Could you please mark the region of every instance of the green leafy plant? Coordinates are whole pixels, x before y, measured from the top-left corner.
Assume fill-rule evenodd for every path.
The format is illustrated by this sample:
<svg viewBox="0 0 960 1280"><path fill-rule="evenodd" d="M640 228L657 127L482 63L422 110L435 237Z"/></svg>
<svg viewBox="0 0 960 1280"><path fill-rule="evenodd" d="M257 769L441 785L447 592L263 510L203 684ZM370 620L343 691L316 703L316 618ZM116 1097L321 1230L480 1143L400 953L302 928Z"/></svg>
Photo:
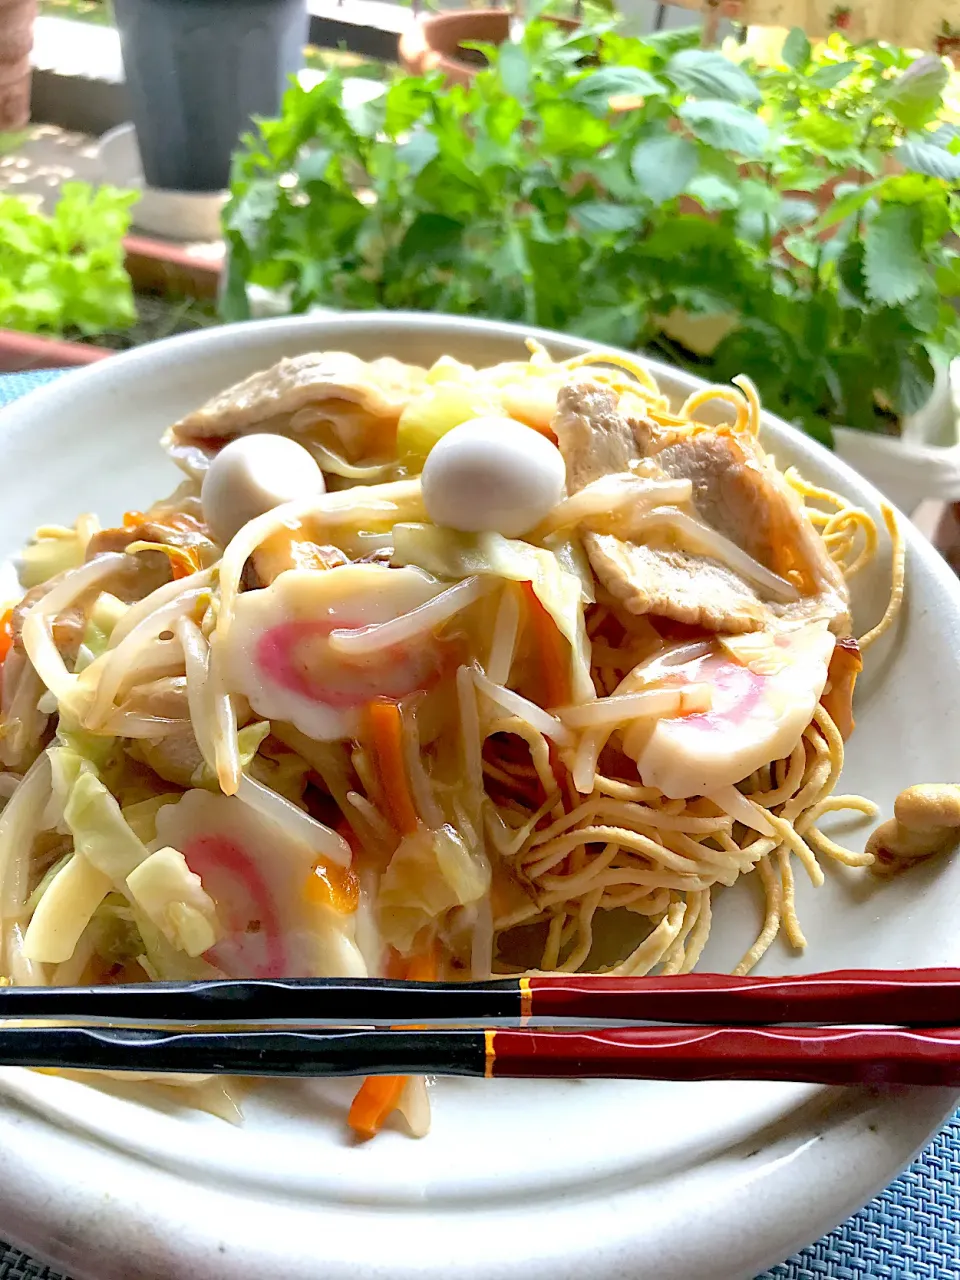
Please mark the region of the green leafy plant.
<svg viewBox="0 0 960 1280"><path fill-rule="evenodd" d="M960 129L941 120L946 66L879 45L855 49L837 36L815 54L801 31L791 32L778 67L744 65L698 47L696 30L633 40L602 24L567 34L546 21L531 21L520 43L482 49L491 64L467 89L409 76L361 95L333 74L312 90L290 88L281 119L262 121L237 155L225 223L231 259L223 310L231 320L248 315L248 284L284 291L294 312L321 304L346 309L386 307L485 315L582 334L598 342L651 349L711 377L751 374L770 408L828 441L832 423L883 431L930 398L936 361L960 352L960 321L948 299L960 296L960 259L949 238L960 230Z"/></svg>
<svg viewBox="0 0 960 1280"><path fill-rule="evenodd" d="M86 183L67 183L54 210L49 216L17 196L0 196L0 326L36 333L92 335L126 329L136 322L131 282L124 267L123 238L130 223L130 211L137 194L103 186L95 191Z"/></svg>

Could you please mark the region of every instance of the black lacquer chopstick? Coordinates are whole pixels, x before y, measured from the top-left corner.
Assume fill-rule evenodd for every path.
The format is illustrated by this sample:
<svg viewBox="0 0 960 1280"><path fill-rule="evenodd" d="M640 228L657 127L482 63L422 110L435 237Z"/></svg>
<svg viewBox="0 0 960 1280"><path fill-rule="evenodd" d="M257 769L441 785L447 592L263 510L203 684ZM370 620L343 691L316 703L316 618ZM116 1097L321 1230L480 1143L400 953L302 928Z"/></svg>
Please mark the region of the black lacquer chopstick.
<svg viewBox="0 0 960 1280"><path fill-rule="evenodd" d="M960 969L944 968L906 971L858 970L780 977L697 974L668 977L623 978L600 975L538 975L479 983L421 983L381 979L224 980L183 984L158 983L78 988L0 987L0 1018L29 1018L114 1024L187 1025L258 1023L314 1026L449 1022L463 1023L524 1022L529 1018L586 1020L596 1023L625 1021L754 1026L782 1023L841 1024L892 1024L904 1026L960 1026Z"/></svg>

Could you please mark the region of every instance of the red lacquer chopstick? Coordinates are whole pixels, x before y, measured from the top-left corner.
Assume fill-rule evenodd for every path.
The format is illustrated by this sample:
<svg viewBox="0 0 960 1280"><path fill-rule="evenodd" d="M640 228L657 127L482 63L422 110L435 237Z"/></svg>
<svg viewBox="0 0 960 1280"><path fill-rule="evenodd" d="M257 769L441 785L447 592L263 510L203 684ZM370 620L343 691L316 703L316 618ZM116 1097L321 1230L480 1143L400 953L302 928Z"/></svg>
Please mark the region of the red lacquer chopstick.
<svg viewBox="0 0 960 1280"><path fill-rule="evenodd" d="M936 1085L960 1087L960 1029L850 1028L645 1027L556 1032L511 1028L487 1032L486 1076L493 1077L653 1079L679 1081L734 1080L785 1081L835 1085Z"/></svg>
<svg viewBox="0 0 960 1280"><path fill-rule="evenodd" d="M586 1020L597 1024L624 1021L754 1026L780 1023L933 1025L960 1026L960 969L943 968L907 971L858 970L780 977L736 977L714 974L633 978L583 975L545 975L478 983L416 983L379 979L306 979L153 984L72 988L0 987L0 1018L52 1019L117 1024L297 1023L308 1026L447 1022L488 1024L493 1021L526 1022L529 1018Z"/></svg>

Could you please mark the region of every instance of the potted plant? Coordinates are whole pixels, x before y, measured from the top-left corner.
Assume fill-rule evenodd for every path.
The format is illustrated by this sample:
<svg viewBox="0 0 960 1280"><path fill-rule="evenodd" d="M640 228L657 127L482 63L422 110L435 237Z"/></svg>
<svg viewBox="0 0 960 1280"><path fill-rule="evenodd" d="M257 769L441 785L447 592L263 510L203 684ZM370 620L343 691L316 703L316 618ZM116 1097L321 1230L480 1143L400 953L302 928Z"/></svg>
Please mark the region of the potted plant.
<svg viewBox="0 0 960 1280"><path fill-rule="evenodd" d="M253 116L275 114L289 77L302 67L307 33L306 0L113 0L145 179L152 188L195 192L216 192L227 185L231 152Z"/></svg>
<svg viewBox="0 0 960 1280"><path fill-rule="evenodd" d="M401 34L398 47L400 65L411 75L423 76L436 72L442 73L448 83L467 85L479 71L488 65L488 58L478 45L500 46L509 39L512 24L519 16L518 9L498 8L467 8L417 14L419 19ZM574 31L579 27L582 17L582 0L577 0L571 15L553 13L543 16L563 31Z"/></svg>
<svg viewBox="0 0 960 1280"><path fill-rule="evenodd" d="M181 275L178 281L147 279L141 265L138 275L154 292L136 295L127 263L136 268L137 244L124 238L136 194L103 186L94 191L87 184L67 183L52 213L44 214L37 199L0 195L0 371L83 365L104 358L113 351L197 326L212 309L170 288L171 283L192 284Z"/></svg>
<svg viewBox="0 0 960 1280"><path fill-rule="evenodd" d="M0 133L21 128L29 120L31 71L30 57L33 41L33 29L36 12L36 0L0 0Z"/></svg>
<svg viewBox="0 0 960 1280"><path fill-rule="evenodd" d="M846 452L847 435L908 455L913 446L897 434L933 405L949 403L935 366L960 353L960 318L948 300L960 296L960 258L950 237L960 230L958 130L938 119L947 70L933 55L918 61L884 45L855 50L836 35L816 57L801 31L791 33L780 66L759 69L692 46L697 34L667 32L644 41L586 27L574 34L532 21L519 42L483 49L491 65L454 92L432 79L400 78L357 111L344 107L344 85L331 77L311 91L291 89L280 120L266 125L237 159L225 224L231 263L222 305L229 319L246 314L250 284L285 291L291 309L392 307L487 315L581 334L602 343L653 351L719 381L744 371L754 379L768 408ZM907 507L917 499L887 470L877 477ZM945 431L951 415L946 408L923 432Z"/></svg>

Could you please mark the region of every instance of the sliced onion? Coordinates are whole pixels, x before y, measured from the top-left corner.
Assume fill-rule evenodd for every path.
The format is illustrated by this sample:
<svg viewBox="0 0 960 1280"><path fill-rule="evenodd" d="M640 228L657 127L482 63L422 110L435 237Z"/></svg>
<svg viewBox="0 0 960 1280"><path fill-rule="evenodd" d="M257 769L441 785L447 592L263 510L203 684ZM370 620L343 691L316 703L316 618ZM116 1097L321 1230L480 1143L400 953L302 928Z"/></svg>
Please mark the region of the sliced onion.
<svg viewBox="0 0 960 1280"><path fill-rule="evenodd" d="M35 836L41 828L44 813L51 790L51 769L48 755L44 752L37 759L28 771L0 816L0 908L4 917L15 916L21 912L27 899L30 857Z"/></svg>
<svg viewBox="0 0 960 1280"><path fill-rule="evenodd" d="M283 828L289 836L318 856L345 867L350 865L352 855L348 843L333 830L315 819L282 796L243 773L240 778L236 794L238 798L260 814Z"/></svg>
<svg viewBox="0 0 960 1280"><path fill-rule="evenodd" d="M604 530L624 514L637 518L651 508L666 504L690 501L693 486L689 479L660 480L628 474L618 473L605 476L588 484L572 496L561 501L535 530L535 536L539 540L561 529L590 522L599 517Z"/></svg>
<svg viewBox="0 0 960 1280"><path fill-rule="evenodd" d="M776 834L774 826L770 823L762 807L742 794L736 787L732 785L714 789L706 797L741 824L759 832L765 836L772 836Z"/></svg>
<svg viewBox="0 0 960 1280"><path fill-rule="evenodd" d="M722 563L745 579L763 589L775 599L784 602L799 600L799 593L793 585L761 564L728 538L684 512L670 508L641 515L631 526L631 536L635 538L640 535L662 529L670 530L676 534L687 550L695 554L705 555Z"/></svg>
<svg viewBox="0 0 960 1280"><path fill-rule="evenodd" d="M131 605L115 625L111 633L107 646L107 651L113 650L148 616L177 597L186 592L213 585L214 568L209 568L181 579L165 583L143 599Z"/></svg>
<svg viewBox="0 0 960 1280"><path fill-rule="evenodd" d="M143 652L163 631L172 630L181 618L192 614L210 590L204 584L179 594L148 614L132 629L115 649L109 650L87 667L80 678L83 687L92 691L93 701L84 719L87 727L93 729L98 727L109 717L115 701L127 676L136 667Z"/></svg>
<svg viewBox="0 0 960 1280"><path fill-rule="evenodd" d="M209 770L215 771L216 765L215 740L216 728L209 697L209 647L199 628L190 618L181 618L177 625L177 632L182 645L185 664L188 706L191 726L201 754Z"/></svg>
<svg viewBox="0 0 960 1280"><path fill-rule="evenodd" d="M313 456L323 472L368 484L373 484L383 482L397 471L397 464L393 462L361 465L352 464L339 454L318 442L311 440L301 440L303 444Z"/></svg>
<svg viewBox="0 0 960 1280"><path fill-rule="evenodd" d="M466 772L466 792L470 802L470 819L479 830L484 790L482 756L482 741L473 669L465 664L458 668L456 678L462 747Z"/></svg>
<svg viewBox="0 0 960 1280"><path fill-rule="evenodd" d="M509 678L515 652L520 620L520 604L518 592L510 583L505 583L498 608L488 662L486 667L487 675L496 684L505 685Z"/></svg>
<svg viewBox="0 0 960 1280"><path fill-rule="evenodd" d="M363 524L367 518L389 524L399 521L423 519L423 511L419 478L368 486L354 486L345 490L314 495L278 506L244 525L225 549L219 568L221 594L217 630L224 634L232 621L243 569L248 558L266 538L284 526L307 517L320 524L353 523Z"/></svg>
<svg viewBox="0 0 960 1280"><path fill-rule="evenodd" d="M410 785L418 812L428 827L437 831L443 824L443 815L435 798L432 784L424 766L421 752L419 732L415 713L407 709L402 716L402 739L404 755Z"/></svg>
<svg viewBox="0 0 960 1280"><path fill-rule="evenodd" d="M407 1078L397 1103L397 1109L403 1116L412 1136L416 1138L424 1137L429 1132L431 1121L431 1112L426 1079L420 1076L412 1076Z"/></svg>
<svg viewBox="0 0 960 1280"><path fill-rule="evenodd" d="M329 640L331 648L346 655L365 656L410 643L419 637L433 632L452 617L483 596L494 590L497 585L496 579L477 576L465 579L414 609L390 620L353 629L335 629L330 633Z"/></svg>
<svg viewBox="0 0 960 1280"><path fill-rule="evenodd" d="M512 690L494 682L482 673L475 670L473 674L477 688L500 707L529 724L545 737L552 740L562 747L572 747L575 742L574 736L563 724L557 716L551 714L535 703Z"/></svg>
<svg viewBox="0 0 960 1280"><path fill-rule="evenodd" d="M641 717L661 717L690 714L708 711L712 703L712 689L708 683L689 685L679 689L655 689L600 698L593 702L558 709L557 714L566 725L578 729L610 727Z"/></svg>
<svg viewBox="0 0 960 1280"><path fill-rule="evenodd" d="M215 770L222 791L227 795L236 795L240 783L241 766L236 708L223 676L223 665L219 652L220 638L214 633L209 640L210 654L208 678L215 730L214 742Z"/></svg>
<svg viewBox="0 0 960 1280"><path fill-rule="evenodd" d="M78 677L68 671L54 641L52 627L52 621L85 594L105 579L128 565L130 560L122 553L107 553L67 573L62 581L35 604L25 615L22 631L23 647L44 684L61 702L69 701L77 686Z"/></svg>

